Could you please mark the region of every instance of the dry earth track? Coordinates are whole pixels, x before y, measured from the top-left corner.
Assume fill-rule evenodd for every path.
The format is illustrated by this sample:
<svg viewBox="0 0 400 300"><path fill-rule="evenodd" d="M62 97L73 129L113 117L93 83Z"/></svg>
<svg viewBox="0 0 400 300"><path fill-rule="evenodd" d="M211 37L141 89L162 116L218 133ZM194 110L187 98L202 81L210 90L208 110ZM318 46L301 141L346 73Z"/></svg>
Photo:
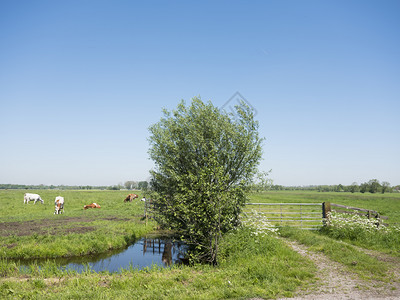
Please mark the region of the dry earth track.
<svg viewBox="0 0 400 300"><path fill-rule="evenodd" d="M394 279L391 283L369 280L362 280L355 274L348 271L345 266L337 262L331 260L321 253L317 253L308 251L308 247L293 241L283 240L294 250L303 256L308 258L314 262L318 269L316 277L317 281L309 286L304 290L300 290L295 298L280 298L285 299L301 300L300 299L314 300L339 299L337 300L350 299L384 299L391 300L400 299L400 261L398 258L389 256L378 252L358 248L367 254L373 256L382 261L389 262L391 268L390 272Z"/></svg>
<svg viewBox="0 0 400 300"><path fill-rule="evenodd" d="M29 236L33 234L43 235L50 234L60 233L61 232L65 234L72 233L82 233L94 231L96 227L81 225L92 222L96 220L117 221L131 221L127 218L108 217L100 218L96 219L84 217L64 217L66 218L52 219L44 219L27 221L15 222L0 222L0 237L2 236L6 237L11 235L20 236Z"/></svg>

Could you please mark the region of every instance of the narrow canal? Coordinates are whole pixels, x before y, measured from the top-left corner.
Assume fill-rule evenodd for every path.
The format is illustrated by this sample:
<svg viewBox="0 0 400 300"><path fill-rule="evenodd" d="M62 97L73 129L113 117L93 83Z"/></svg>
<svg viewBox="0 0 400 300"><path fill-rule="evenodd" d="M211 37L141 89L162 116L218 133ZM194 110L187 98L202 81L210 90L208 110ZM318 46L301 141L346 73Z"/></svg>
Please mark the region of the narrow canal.
<svg viewBox="0 0 400 300"><path fill-rule="evenodd" d="M152 238L143 238L138 240L133 244L129 246L125 249L113 251L96 255L91 255L79 257L68 258L61 258L53 260L63 269L70 270L74 270L81 273L88 269L97 272L105 271L114 272L131 269L141 269L155 265L162 267L167 267L181 263L188 248L181 242L174 241L170 238ZM21 268L27 268L28 262L21 261ZM43 261L34 261L40 266Z"/></svg>

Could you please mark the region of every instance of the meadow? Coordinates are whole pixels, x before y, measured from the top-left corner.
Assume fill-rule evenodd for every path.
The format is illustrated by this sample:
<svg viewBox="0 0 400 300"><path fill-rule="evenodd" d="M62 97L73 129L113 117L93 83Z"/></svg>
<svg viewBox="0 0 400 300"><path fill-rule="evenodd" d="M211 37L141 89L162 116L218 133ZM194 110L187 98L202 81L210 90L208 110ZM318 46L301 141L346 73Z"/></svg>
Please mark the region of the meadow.
<svg viewBox="0 0 400 300"><path fill-rule="evenodd" d="M0 258L45 258L66 257L93 254L124 247L136 239L153 230L154 222L147 226L143 219L144 209L143 202L137 200L131 203L123 203L128 191L57 191L45 190L28 192L39 193L44 200L44 204L30 202L24 205L23 200L24 191L0 191L0 219L2 223L0 227L0 234L2 238L0 244ZM64 213L60 215L54 215L54 200L57 195L61 195L65 198ZM84 210L83 206L94 202L100 204L101 208Z"/></svg>
<svg viewBox="0 0 400 300"><path fill-rule="evenodd" d="M72 271L60 270L51 258L92 254L124 247L136 239L157 230L157 223L150 221L146 224L143 218L144 209L143 202L137 200L131 203L123 203L128 191L55 191L51 190L31 191L39 193L44 200L45 204L35 203L23 204L23 190L0 190L0 299L24 298L29 299L126 299L127 295L133 299L217 299L258 298L271 299L279 297L291 297L299 290L316 281L316 265L309 259L292 250L283 239L293 239L306 245L311 245L315 251L323 251L357 274L366 274L366 278L385 281L389 266L376 259L367 256L349 244L344 253L341 239L322 232L301 231L284 227L280 231L281 238L277 238L277 233L270 231L258 232L257 228L247 226L225 236L220 247L220 262L218 266L198 265L191 266L175 265L170 268L151 267L140 270L132 268L115 273L104 272L96 273L89 269L81 274ZM354 195L341 193L285 192L250 194L250 202L310 202L327 201L377 210L389 217L391 222L400 222L398 216L400 196L395 194L379 195ZM10 258L30 258L38 257L50 259L39 267L33 263L26 269L20 270L17 262ZM65 196L65 214L54 215L54 198L59 195ZM83 205L94 202L101 204L101 209L83 210ZM386 249L380 245L387 253L394 253L397 249ZM145 195L139 190L139 199ZM351 263L355 260L360 262L355 266Z"/></svg>

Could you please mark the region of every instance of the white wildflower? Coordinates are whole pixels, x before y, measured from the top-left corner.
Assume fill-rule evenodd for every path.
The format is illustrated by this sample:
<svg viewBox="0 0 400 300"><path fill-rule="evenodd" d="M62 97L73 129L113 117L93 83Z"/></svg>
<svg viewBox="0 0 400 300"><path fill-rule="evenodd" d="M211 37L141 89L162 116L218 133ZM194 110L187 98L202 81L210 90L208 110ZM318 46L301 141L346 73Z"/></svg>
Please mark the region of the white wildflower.
<svg viewBox="0 0 400 300"><path fill-rule="evenodd" d="M243 225L252 229L255 236L262 235L271 234L271 233L275 234L279 234L278 230L279 229L269 222L268 221L267 217L262 213L255 210L253 210L249 213L247 213L243 221Z"/></svg>

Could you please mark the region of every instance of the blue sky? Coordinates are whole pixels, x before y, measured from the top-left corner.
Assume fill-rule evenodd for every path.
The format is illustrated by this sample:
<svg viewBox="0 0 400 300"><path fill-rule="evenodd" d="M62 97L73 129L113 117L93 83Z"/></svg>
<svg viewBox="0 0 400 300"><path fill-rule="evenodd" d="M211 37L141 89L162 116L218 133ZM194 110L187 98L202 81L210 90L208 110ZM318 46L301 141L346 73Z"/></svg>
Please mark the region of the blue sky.
<svg viewBox="0 0 400 300"><path fill-rule="evenodd" d="M196 95L220 108L238 91L256 109L260 127L260 135L266 138L261 170L272 170L271 176L276 184L288 185L337 184L361 183L373 178L400 185L400 83L400 2L393 1L124 1L12 1L2 0L0 8L0 183L92 185L111 185L131 180L146 180L153 165L148 156L148 128L162 117L162 108L174 109L182 98L189 102Z"/></svg>

